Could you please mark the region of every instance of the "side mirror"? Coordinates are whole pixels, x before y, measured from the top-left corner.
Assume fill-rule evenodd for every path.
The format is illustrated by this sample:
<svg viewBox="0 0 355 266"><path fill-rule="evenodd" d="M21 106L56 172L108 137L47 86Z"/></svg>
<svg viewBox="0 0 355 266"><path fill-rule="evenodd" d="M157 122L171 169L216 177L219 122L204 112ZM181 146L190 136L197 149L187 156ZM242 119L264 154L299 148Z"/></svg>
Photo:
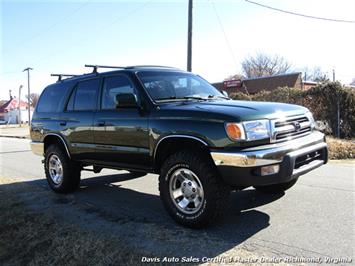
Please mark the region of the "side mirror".
<svg viewBox="0 0 355 266"><path fill-rule="evenodd" d="M136 96L132 93L122 93L116 95L116 108L134 108L138 107L137 100Z"/></svg>
<svg viewBox="0 0 355 266"><path fill-rule="evenodd" d="M224 96L229 98L229 97L228 93L224 90L221 91Z"/></svg>

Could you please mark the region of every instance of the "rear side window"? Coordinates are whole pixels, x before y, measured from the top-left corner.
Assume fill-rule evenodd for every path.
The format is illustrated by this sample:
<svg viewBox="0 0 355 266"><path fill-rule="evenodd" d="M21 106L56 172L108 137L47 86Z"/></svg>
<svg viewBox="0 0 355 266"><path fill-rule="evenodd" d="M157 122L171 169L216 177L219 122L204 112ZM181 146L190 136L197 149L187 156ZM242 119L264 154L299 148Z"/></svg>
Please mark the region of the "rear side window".
<svg viewBox="0 0 355 266"><path fill-rule="evenodd" d="M78 84L72 94L70 98L67 106L67 110L70 111L91 111L96 109L97 98L99 85L99 79L91 79L93 80L88 80L80 82Z"/></svg>
<svg viewBox="0 0 355 266"><path fill-rule="evenodd" d="M53 85L48 87L43 91L43 92L38 103L37 108L37 112L58 112L64 100L64 98L68 91L70 86L62 86Z"/></svg>

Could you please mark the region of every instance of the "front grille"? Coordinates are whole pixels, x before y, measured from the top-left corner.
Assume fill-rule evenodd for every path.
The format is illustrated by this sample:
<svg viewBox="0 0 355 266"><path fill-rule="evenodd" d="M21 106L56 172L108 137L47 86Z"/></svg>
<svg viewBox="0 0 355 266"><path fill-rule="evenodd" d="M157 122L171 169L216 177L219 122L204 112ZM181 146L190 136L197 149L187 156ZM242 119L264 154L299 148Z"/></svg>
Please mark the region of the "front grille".
<svg viewBox="0 0 355 266"><path fill-rule="evenodd" d="M311 126L311 122L309 121L308 117L304 116L300 116L296 117L291 117L287 118L284 120L277 120L272 122L272 140L275 142L292 139L294 138L303 136L309 134L312 130Z"/></svg>

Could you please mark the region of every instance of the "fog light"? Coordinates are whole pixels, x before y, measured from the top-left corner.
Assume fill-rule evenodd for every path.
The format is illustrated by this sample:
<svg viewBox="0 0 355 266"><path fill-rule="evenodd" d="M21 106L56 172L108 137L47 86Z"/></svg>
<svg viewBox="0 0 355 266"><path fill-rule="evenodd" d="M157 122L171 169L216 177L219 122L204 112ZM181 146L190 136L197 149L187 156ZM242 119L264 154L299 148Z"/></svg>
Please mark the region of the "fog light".
<svg viewBox="0 0 355 266"><path fill-rule="evenodd" d="M261 167L261 174L262 176L269 175L273 174L278 173L280 168L278 164L274 165L272 165Z"/></svg>

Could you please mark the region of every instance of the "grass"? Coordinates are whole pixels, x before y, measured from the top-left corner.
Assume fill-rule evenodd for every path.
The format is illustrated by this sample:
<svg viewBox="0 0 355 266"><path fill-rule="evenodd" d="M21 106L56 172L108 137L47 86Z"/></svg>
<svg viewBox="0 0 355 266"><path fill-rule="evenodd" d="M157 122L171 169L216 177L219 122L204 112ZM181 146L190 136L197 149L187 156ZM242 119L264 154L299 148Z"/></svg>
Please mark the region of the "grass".
<svg viewBox="0 0 355 266"><path fill-rule="evenodd" d="M15 197L15 192L0 187L0 265L127 265L138 264L141 260L142 256L151 256L140 251L128 248L119 238L100 235L96 232L84 230L67 223L62 219L57 219L49 214L35 212L30 210L19 198Z"/></svg>
<svg viewBox="0 0 355 266"><path fill-rule="evenodd" d="M329 159L337 159L335 160L344 159L355 159L355 141L353 140L348 140L338 139L330 137L327 137L327 141L329 153Z"/></svg>

